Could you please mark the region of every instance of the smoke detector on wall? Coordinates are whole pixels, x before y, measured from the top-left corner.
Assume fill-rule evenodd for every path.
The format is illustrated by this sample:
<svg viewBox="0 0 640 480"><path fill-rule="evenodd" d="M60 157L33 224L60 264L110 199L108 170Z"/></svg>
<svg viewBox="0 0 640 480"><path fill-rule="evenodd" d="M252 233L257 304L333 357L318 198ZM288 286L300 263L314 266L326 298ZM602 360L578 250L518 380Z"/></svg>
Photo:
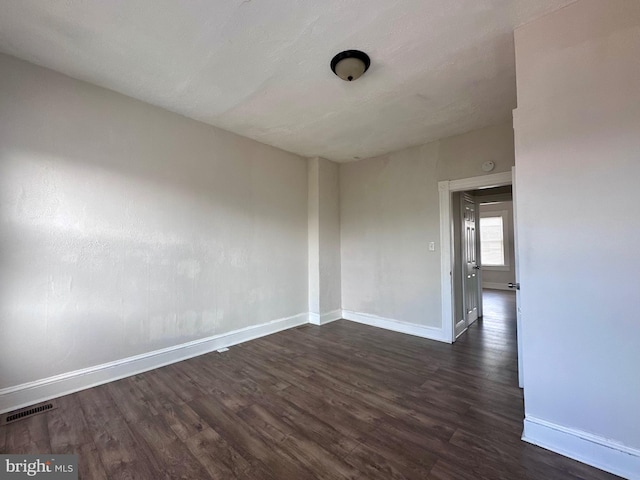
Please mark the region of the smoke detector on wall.
<svg viewBox="0 0 640 480"><path fill-rule="evenodd" d="M491 172L495 167L495 165L493 161L487 161L483 163L481 169L485 172Z"/></svg>

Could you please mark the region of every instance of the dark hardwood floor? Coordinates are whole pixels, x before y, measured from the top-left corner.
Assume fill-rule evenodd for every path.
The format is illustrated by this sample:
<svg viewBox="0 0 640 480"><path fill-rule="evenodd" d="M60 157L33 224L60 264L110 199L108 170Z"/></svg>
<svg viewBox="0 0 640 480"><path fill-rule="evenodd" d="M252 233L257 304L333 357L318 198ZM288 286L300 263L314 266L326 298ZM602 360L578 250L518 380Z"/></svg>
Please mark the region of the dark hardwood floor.
<svg viewBox="0 0 640 480"><path fill-rule="evenodd" d="M213 353L57 399L58 409L0 428L0 451L7 453L78 453L82 479L337 479L415 479L506 480L529 479L560 480L618 478L520 441L524 405L517 384L514 302L511 292L486 291L484 316L454 346L343 321L319 327L308 325L239 345L222 354Z"/></svg>

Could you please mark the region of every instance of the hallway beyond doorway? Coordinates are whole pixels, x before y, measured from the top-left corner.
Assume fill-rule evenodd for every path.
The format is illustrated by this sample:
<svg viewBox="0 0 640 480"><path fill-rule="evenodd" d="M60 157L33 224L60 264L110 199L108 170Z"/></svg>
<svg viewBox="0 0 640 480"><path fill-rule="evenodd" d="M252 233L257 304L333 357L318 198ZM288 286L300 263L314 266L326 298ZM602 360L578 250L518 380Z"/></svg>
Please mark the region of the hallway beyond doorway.
<svg viewBox="0 0 640 480"><path fill-rule="evenodd" d="M483 304L483 316L476 321L466 332L457 339L456 345L473 346L475 354L486 375L492 379L511 386L518 386L517 348L516 297L515 292L490 289L484 289L482 294Z"/></svg>

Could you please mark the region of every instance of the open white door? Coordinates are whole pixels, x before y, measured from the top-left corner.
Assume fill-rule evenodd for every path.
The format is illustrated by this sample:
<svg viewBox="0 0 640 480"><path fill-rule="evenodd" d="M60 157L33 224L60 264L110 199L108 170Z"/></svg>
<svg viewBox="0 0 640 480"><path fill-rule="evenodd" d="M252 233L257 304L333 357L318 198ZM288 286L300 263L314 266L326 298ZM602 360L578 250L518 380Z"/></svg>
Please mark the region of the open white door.
<svg viewBox="0 0 640 480"><path fill-rule="evenodd" d="M516 283L514 284L509 284L510 288L516 289L516 307L517 329L518 373L519 387L524 389L524 378L522 348L522 317L520 295L519 272L519 260L518 237L517 206L516 183L515 167L512 167L512 187L513 209L514 251L515 249L515 263L514 267Z"/></svg>

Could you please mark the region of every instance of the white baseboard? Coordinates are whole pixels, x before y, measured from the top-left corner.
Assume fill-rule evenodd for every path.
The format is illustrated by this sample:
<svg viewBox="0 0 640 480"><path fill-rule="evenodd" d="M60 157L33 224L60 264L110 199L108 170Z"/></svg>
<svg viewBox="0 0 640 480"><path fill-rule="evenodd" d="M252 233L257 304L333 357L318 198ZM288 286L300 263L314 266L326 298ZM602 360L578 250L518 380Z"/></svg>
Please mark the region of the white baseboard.
<svg viewBox="0 0 640 480"><path fill-rule="evenodd" d="M322 325L338 320L342 318L342 310L338 309L327 313L321 314L313 313L309 313L309 323L316 325Z"/></svg>
<svg viewBox="0 0 640 480"><path fill-rule="evenodd" d="M528 415L524 421L524 429L522 440L597 468L630 480L640 480L640 450L624 446L611 440L578 430L551 423Z"/></svg>
<svg viewBox="0 0 640 480"><path fill-rule="evenodd" d="M503 290L512 291L512 289L510 289L506 283L505 283L504 283L482 282L482 287L485 289L492 289Z"/></svg>
<svg viewBox="0 0 640 480"><path fill-rule="evenodd" d="M449 336L445 332L443 328L432 327L419 325L381 317L374 315L346 310L342 310L342 318L347 320L389 330L447 343L451 343Z"/></svg>
<svg viewBox="0 0 640 480"><path fill-rule="evenodd" d="M284 330L308 323L310 315L306 312L294 316L240 329L230 332L201 339L107 363L7 388L0 389L0 413L10 411L130 376L221 349Z"/></svg>

